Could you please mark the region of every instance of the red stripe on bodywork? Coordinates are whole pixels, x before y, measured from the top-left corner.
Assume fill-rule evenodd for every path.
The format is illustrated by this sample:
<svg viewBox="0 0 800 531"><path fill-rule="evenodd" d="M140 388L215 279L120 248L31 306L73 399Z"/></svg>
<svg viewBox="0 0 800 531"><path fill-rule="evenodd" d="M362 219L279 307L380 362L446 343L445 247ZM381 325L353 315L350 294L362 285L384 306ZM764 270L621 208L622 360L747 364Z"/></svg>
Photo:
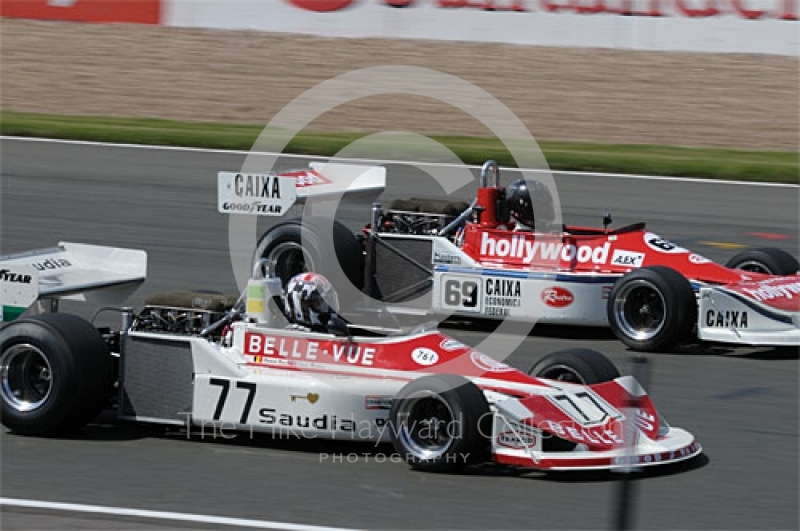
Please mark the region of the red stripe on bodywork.
<svg viewBox="0 0 800 531"><path fill-rule="evenodd" d="M548 470L549 469L571 469L604 468L623 466L644 466L670 463L688 459L698 454L701 450L700 444L693 440L692 443L675 450L634 455L630 457L596 457L592 456L582 457L555 458L541 457L537 463L530 458L500 454L496 454L492 457L495 462L503 464Z"/></svg>

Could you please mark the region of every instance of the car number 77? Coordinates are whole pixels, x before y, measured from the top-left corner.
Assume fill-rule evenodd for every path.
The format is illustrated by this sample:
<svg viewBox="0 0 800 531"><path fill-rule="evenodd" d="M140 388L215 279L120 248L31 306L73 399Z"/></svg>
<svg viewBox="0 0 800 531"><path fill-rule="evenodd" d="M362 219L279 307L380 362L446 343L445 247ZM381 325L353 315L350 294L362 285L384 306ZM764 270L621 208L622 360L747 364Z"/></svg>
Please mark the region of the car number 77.
<svg viewBox="0 0 800 531"><path fill-rule="evenodd" d="M218 378L211 378L209 381L210 385L218 386L221 388L220 393L213 416L214 421L220 420L224 408L228 397L231 385L231 381L226 379ZM239 423L244 424L246 423L254 401L257 383L236 381L236 389L246 389L248 393Z"/></svg>
<svg viewBox="0 0 800 531"><path fill-rule="evenodd" d="M593 392L587 390L569 394L561 394L548 396L549 400L570 417L581 424L587 426L601 424L610 418L614 419L618 419L622 418L622 414Z"/></svg>

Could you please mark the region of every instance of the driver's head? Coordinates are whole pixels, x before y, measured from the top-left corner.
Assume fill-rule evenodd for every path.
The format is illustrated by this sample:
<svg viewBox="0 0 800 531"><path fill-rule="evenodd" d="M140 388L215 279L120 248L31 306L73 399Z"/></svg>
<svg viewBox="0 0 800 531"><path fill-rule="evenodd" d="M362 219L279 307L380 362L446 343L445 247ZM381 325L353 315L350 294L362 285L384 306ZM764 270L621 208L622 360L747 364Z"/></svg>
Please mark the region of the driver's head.
<svg viewBox="0 0 800 531"><path fill-rule="evenodd" d="M510 213L515 220L531 229L535 229L537 219L547 227L556 221L553 204L553 198L547 186L539 181L522 179L518 179L509 185L506 195ZM534 216L536 211L536 219Z"/></svg>
<svg viewBox="0 0 800 531"><path fill-rule="evenodd" d="M284 309L289 322L308 327L314 331L328 332L328 324L331 318L338 312L339 304L337 294L330 282L324 276L314 273L302 273L292 278L287 284L283 295Z"/></svg>

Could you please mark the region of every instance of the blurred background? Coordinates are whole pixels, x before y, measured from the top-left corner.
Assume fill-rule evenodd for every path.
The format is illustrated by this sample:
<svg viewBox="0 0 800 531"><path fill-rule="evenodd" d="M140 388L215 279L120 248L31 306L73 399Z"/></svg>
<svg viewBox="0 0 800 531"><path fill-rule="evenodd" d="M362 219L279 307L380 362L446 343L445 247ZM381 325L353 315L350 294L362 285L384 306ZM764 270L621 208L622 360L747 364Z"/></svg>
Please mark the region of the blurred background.
<svg viewBox="0 0 800 531"><path fill-rule="evenodd" d="M88 117L159 119L264 125L292 99L324 80L357 68L397 64L427 67L458 76L491 93L519 117L545 149L591 151L595 145L635 145L797 152L799 139L798 0L2 0L2 100L6 133L25 133L19 112ZM396 95L366 98L339 107L310 123L306 133L405 130L428 135L491 136L477 120L445 104L419 97ZM593 163L603 170L603 156L572 156L572 170ZM645 168L657 173L692 173L689 168L668 168L666 163ZM684 158L714 158L714 151L673 152ZM224 142L218 127L215 138L203 142ZM729 166L727 174L741 171Z"/></svg>

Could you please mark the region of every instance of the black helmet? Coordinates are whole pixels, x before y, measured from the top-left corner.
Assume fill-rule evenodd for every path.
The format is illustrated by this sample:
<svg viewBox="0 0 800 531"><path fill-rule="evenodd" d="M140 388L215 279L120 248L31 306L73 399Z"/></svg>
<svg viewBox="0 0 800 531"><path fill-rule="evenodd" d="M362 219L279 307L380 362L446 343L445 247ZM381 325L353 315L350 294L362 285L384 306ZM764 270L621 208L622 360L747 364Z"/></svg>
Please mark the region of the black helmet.
<svg viewBox="0 0 800 531"><path fill-rule="evenodd" d="M507 190L507 200L511 216L518 222L532 229L535 228L534 212L538 213L535 218L546 225L553 224L555 217L552 196L547 186L538 181L532 180L519 179L510 184Z"/></svg>
<svg viewBox="0 0 800 531"><path fill-rule="evenodd" d="M328 332L328 323L337 315L338 307L338 297L330 282L321 275L314 273L302 273L292 278L287 284L284 294L285 313L290 322L307 327L313 331L322 332Z"/></svg>

